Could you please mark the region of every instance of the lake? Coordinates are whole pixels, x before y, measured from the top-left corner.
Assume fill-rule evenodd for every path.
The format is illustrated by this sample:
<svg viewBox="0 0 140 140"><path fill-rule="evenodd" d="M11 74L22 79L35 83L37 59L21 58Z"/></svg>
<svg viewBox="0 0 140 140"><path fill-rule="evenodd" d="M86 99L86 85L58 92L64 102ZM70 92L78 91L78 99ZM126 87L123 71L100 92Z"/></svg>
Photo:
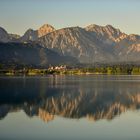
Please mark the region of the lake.
<svg viewBox="0 0 140 140"><path fill-rule="evenodd" d="M95 75L77 75L73 76L57 75L51 75L44 77L1 77L0 80L0 140L139 140L140 138L140 91L140 76L129 76L125 75L119 76Z"/></svg>

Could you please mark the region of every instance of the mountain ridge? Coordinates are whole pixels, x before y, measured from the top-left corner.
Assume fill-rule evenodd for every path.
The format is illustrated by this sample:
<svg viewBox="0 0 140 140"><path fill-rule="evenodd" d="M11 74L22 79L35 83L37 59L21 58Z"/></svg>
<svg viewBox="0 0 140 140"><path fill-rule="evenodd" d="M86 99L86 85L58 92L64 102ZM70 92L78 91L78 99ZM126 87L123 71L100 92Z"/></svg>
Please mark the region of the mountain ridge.
<svg viewBox="0 0 140 140"><path fill-rule="evenodd" d="M0 43L0 64L4 65L4 67L8 67L7 66L10 68L14 67L18 67L20 66L22 67L27 66L42 67L46 68L50 66L48 65L54 65L65 64L69 65L75 62L79 63L78 62L77 60L71 57L67 57L61 56L57 53L53 51L46 48L42 48L39 44L35 43L18 43L12 42L14 43Z"/></svg>
<svg viewBox="0 0 140 140"><path fill-rule="evenodd" d="M74 27L68 27L56 30L54 27L48 24L45 24L42 26L37 30L30 29L25 32L25 33L22 37L18 37L10 40L10 36L8 36L6 31L1 29L0 32L0 41L3 42L17 42L26 43L31 42L29 43L35 42L40 44L43 48L47 48L57 53L61 56L67 56L76 58L80 63L87 63L91 64L95 63L120 62L135 62L140 60L140 36L135 34L131 34L129 35L116 28L111 25L101 26L94 24L89 25L83 28L78 26Z"/></svg>

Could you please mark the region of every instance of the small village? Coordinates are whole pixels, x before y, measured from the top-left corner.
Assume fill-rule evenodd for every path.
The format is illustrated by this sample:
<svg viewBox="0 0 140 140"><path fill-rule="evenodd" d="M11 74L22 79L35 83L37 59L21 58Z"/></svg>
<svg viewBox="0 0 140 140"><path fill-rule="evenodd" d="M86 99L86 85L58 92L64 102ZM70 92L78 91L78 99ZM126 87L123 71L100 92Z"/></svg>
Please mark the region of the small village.
<svg viewBox="0 0 140 140"><path fill-rule="evenodd" d="M67 65L62 65L58 66L51 66L47 69L50 70L67 70L68 66L67 68Z"/></svg>

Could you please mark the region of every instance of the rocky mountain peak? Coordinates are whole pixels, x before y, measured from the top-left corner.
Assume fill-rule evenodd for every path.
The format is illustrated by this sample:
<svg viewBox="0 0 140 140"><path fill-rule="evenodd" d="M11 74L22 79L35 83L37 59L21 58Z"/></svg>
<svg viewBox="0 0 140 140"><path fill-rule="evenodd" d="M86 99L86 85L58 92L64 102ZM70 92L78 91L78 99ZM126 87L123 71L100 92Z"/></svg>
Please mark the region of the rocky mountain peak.
<svg viewBox="0 0 140 140"><path fill-rule="evenodd" d="M92 25L88 25L85 29L86 31L95 32L101 32L101 31L103 27L104 26L100 26L95 24L90 24Z"/></svg>
<svg viewBox="0 0 140 140"><path fill-rule="evenodd" d="M38 43L43 47L41 48L48 48L56 52L61 56L65 56L72 57L76 58L80 63L90 63L90 64L98 62L108 62L129 61L131 62L140 60L140 54L139 56L140 48L140 36L134 34L128 35L120 31L119 29L115 28L111 25L101 26L94 24L92 24L84 28L78 27L79 26L73 27L69 27L56 30L52 26L48 24L45 24L37 30L30 29L26 31L24 35L21 37L17 35L9 34L2 28L0 28L0 42L33 42L34 41Z"/></svg>
<svg viewBox="0 0 140 140"><path fill-rule="evenodd" d="M37 40L38 36L37 37L37 32L36 31L32 29L28 29L25 33L21 38L20 41L24 42L29 41L33 41Z"/></svg>
<svg viewBox="0 0 140 140"><path fill-rule="evenodd" d="M3 33L1 32L6 33L8 32L4 29L5 28L0 27L0 33Z"/></svg>
<svg viewBox="0 0 140 140"><path fill-rule="evenodd" d="M140 42L140 36L135 34L130 34L128 37L129 40L134 41L138 41L139 40Z"/></svg>
<svg viewBox="0 0 140 140"><path fill-rule="evenodd" d="M115 28L111 25L106 25L105 27L105 31L113 35L117 36L117 37L121 35L122 33L120 30Z"/></svg>
<svg viewBox="0 0 140 140"><path fill-rule="evenodd" d="M52 26L48 24L44 24L44 25L40 27L37 31L38 33L38 37L41 37L51 32L55 31L55 28Z"/></svg>
<svg viewBox="0 0 140 140"><path fill-rule="evenodd" d="M114 42L118 41L118 39L119 41L121 37L122 39L122 36L126 35L119 30L120 29L115 28L111 25L101 26L93 24L91 25L90 25L85 28L85 30L90 32L94 32L99 39L104 41L108 40L106 41L110 40Z"/></svg>
<svg viewBox="0 0 140 140"><path fill-rule="evenodd" d="M1 27L0 28L0 42L8 42L9 40L9 36L6 30Z"/></svg>

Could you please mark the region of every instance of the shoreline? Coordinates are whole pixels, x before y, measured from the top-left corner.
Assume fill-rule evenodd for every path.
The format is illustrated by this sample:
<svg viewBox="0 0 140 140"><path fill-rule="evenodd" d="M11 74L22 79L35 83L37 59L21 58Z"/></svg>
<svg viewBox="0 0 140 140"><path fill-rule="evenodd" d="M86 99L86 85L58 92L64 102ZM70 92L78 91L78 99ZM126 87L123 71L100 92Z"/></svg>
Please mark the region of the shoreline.
<svg viewBox="0 0 140 140"><path fill-rule="evenodd" d="M59 66L52 68L28 68L14 69L12 68L0 69L0 76L33 76L38 76L55 75L140 75L140 67L138 66L108 66L102 67L104 66L94 67L86 67L80 68L76 67L74 68L58 67Z"/></svg>
<svg viewBox="0 0 140 140"><path fill-rule="evenodd" d="M15 77L13 76L21 77L19 76L28 77L34 77L38 76L42 77L49 76L90 76L88 75L97 76L140 76L140 74L126 74L122 73L118 74L112 74L98 73L99 74L95 73L77 73L73 74L0 74L0 77Z"/></svg>

